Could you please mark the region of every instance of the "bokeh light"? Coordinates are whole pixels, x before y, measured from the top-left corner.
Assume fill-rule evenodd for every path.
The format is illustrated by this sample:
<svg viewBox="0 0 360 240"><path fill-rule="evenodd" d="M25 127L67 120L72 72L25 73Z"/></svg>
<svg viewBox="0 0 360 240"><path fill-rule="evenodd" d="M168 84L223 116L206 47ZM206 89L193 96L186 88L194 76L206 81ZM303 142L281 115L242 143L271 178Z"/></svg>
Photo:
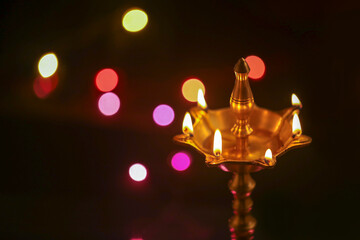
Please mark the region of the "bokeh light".
<svg viewBox="0 0 360 240"><path fill-rule="evenodd" d="M174 169L178 171L185 171L189 167L191 163L191 159L189 155L187 153L181 152L177 152L179 153L174 154L171 160L171 164Z"/></svg>
<svg viewBox="0 0 360 240"><path fill-rule="evenodd" d="M252 55L247 57L245 59L249 66L250 67L249 78L256 80L258 80L262 78L264 76L265 72L265 65L263 61L260 57Z"/></svg>
<svg viewBox="0 0 360 240"><path fill-rule="evenodd" d="M137 32L141 30L147 25L148 21L148 17L146 13L142 10L138 9L134 9L127 11L124 15L122 21L123 26L127 31L132 32Z"/></svg>
<svg viewBox="0 0 360 240"><path fill-rule="evenodd" d="M146 178L147 174L147 171L144 165L137 163L135 164L133 164L129 169L129 176L135 181L142 181Z"/></svg>
<svg viewBox="0 0 360 240"><path fill-rule="evenodd" d="M41 76L45 78L49 77L55 73L57 69L58 65L58 61L56 55L53 53L47 53L41 57L38 63L38 69Z"/></svg>
<svg viewBox="0 0 360 240"><path fill-rule="evenodd" d="M165 104L161 104L156 107L153 112L153 119L157 125L164 126L166 126L172 123L174 119L175 115L174 110L169 106Z"/></svg>
<svg viewBox="0 0 360 240"><path fill-rule="evenodd" d="M265 72L265 64L263 60L257 56L251 55L253 56L249 56L245 59L246 61L249 65L250 69L249 78L256 80L258 80L262 78L264 76Z"/></svg>
<svg viewBox="0 0 360 240"><path fill-rule="evenodd" d="M117 86L118 82L118 76L116 72L113 69L109 68L105 68L107 69L103 69L98 72L95 78L95 83L98 89L103 92L107 92L111 91Z"/></svg>
<svg viewBox="0 0 360 240"><path fill-rule="evenodd" d="M35 79L33 84L33 88L35 95L39 98L46 98L56 87L58 83L58 76L59 75L55 74L48 78L44 78L40 76Z"/></svg>
<svg viewBox="0 0 360 240"><path fill-rule="evenodd" d="M198 93L199 89L203 89L202 90L205 95L205 87L203 83L198 79L194 78L192 78L185 81L182 86L182 93L185 99L191 102L197 102Z"/></svg>
<svg viewBox="0 0 360 240"><path fill-rule="evenodd" d="M113 115L118 112L118 111L120 107L120 101L119 97L115 94L111 92L107 92L109 93L105 93L99 98L98 103L98 107L101 113L107 116L109 116Z"/></svg>

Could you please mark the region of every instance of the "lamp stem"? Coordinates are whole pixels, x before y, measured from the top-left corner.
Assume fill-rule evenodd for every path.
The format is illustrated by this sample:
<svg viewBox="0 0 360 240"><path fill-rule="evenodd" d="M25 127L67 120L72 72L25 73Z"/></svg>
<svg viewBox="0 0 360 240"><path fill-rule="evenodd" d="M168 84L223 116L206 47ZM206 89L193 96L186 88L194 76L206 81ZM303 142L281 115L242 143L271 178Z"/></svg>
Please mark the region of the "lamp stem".
<svg viewBox="0 0 360 240"><path fill-rule="evenodd" d="M233 211L234 215L230 218L229 223L231 234L231 240L250 240L254 238L253 235L256 224L256 220L250 213L253 205L253 201L250 197L252 191L255 187L255 182L252 178L249 172L246 171L242 172L234 173L232 179L229 183L229 188L232 193L234 197L233 206Z"/></svg>

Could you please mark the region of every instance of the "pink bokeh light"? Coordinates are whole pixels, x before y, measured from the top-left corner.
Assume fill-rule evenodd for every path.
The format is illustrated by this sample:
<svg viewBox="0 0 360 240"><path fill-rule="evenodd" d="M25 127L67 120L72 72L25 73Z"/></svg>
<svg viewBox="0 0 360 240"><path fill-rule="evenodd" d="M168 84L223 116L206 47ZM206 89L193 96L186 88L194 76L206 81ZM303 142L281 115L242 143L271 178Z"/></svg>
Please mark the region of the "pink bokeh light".
<svg viewBox="0 0 360 240"><path fill-rule="evenodd" d="M188 154L184 152L179 152L175 154L174 154L171 160L171 164L174 169L178 171L184 171L189 168L189 167L191 163L191 159L189 155L190 154Z"/></svg>
<svg viewBox="0 0 360 240"><path fill-rule="evenodd" d="M101 113L105 115L105 116L109 116L113 115L118 112L118 111L120 107L120 101L119 97L115 94L111 92L107 92L109 93L105 93L99 98L98 103L98 107Z"/></svg>
<svg viewBox="0 0 360 240"><path fill-rule="evenodd" d="M174 111L170 106L163 104L161 104L156 107L153 112L153 119L156 124L160 126L166 126L172 123L174 119L175 116Z"/></svg>

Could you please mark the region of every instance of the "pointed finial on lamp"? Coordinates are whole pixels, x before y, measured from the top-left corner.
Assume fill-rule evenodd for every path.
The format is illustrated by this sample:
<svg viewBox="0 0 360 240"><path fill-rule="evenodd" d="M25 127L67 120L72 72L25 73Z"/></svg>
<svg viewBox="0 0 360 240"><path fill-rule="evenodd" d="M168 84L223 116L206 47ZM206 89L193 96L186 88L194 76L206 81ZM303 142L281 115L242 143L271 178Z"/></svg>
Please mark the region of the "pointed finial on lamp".
<svg viewBox="0 0 360 240"><path fill-rule="evenodd" d="M245 59L244 58L240 58L237 62L234 67L234 72L237 73L248 74L250 71L250 69Z"/></svg>
<svg viewBox="0 0 360 240"><path fill-rule="evenodd" d="M234 66L234 70L236 78L235 83L230 100L230 107L235 114L237 118L237 120L231 131L236 137L245 137L250 135L253 131L248 122L248 120L251 114L252 110L254 106L254 101L251 89L249 83L248 79L248 75L250 71L250 69L245 59L241 58Z"/></svg>

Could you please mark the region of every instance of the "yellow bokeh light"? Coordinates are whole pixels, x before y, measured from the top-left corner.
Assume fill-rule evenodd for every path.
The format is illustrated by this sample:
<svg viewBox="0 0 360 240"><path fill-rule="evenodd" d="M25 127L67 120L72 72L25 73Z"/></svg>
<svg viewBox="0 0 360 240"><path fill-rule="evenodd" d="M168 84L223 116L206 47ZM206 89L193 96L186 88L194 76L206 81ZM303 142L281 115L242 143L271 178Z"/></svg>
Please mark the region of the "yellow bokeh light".
<svg viewBox="0 0 360 240"><path fill-rule="evenodd" d="M127 31L132 32L137 32L141 30L147 25L148 21L148 17L146 13L142 10L138 9L134 9L127 11L124 15L122 21L123 26Z"/></svg>
<svg viewBox="0 0 360 240"><path fill-rule="evenodd" d="M53 53L48 53L44 55L43 55L39 61L38 65L38 69L41 76L45 78L47 78L51 76L56 72L58 65L58 61L56 55Z"/></svg>
<svg viewBox="0 0 360 240"><path fill-rule="evenodd" d="M198 93L200 88L202 91L204 95L205 93L205 87L202 82L198 79L193 78L185 81L182 87L182 93L185 99L191 102L197 102L198 98Z"/></svg>

